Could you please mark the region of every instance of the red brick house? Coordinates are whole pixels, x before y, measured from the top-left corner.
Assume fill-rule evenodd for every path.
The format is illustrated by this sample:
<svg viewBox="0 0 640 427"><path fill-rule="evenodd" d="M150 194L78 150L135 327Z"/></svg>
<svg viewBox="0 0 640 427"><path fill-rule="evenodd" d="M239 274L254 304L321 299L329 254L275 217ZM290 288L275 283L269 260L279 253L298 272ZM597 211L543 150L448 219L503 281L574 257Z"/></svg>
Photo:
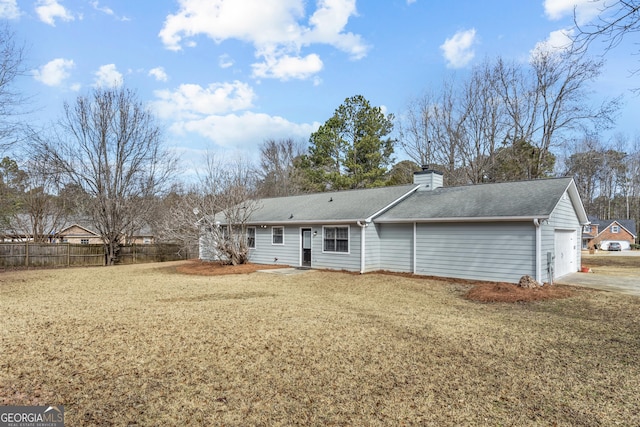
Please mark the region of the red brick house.
<svg viewBox="0 0 640 427"><path fill-rule="evenodd" d="M636 242L637 236L635 222L632 220L600 220L596 218L590 218L591 224L584 226L582 237L582 245L583 249L592 249L597 248L607 250L610 242L617 242L621 244L623 250L627 250L631 249L631 245Z"/></svg>

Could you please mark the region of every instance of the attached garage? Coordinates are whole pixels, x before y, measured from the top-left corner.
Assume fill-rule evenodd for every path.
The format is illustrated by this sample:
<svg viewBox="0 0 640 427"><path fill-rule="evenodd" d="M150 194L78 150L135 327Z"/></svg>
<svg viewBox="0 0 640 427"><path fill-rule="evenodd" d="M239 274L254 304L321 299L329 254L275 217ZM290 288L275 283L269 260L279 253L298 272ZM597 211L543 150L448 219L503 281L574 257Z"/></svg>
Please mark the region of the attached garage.
<svg viewBox="0 0 640 427"><path fill-rule="evenodd" d="M572 178L553 179L444 188L422 187L403 202L385 212L373 221L382 228L400 223L413 226L412 244L414 248L413 274L491 281L518 282L522 276L528 275L540 282L550 282L562 276L579 270L581 253L577 238L582 227L588 220ZM384 259L385 238L381 242L381 260Z"/></svg>
<svg viewBox="0 0 640 427"><path fill-rule="evenodd" d="M579 267L576 265L577 233L575 230L555 230L554 241L555 251L554 272L555 270L554 278L558 278L577 271Z"/></svg>

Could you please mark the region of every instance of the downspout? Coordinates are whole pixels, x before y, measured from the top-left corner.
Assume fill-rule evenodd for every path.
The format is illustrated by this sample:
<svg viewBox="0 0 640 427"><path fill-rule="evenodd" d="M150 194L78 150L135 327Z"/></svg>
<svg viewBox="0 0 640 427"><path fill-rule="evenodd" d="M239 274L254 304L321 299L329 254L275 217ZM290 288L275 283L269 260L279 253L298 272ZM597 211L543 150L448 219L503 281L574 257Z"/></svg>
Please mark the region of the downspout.
<svg viewBox="0 0 640 427"><path fill-rule="evenodd" d="M416 240L417 232L417 224L415 221L413 224L413 275L417 274L417 266L416 264L417 260L417 256L416 252L417 244Z"/></svg>
<svg viewBox="0 0 640 427"><path fill-rule="evenodd" d="M369 223L366 220L363 222L358 219L357 223L361 228L361 245L360 252L361 250L360 270L360 274L364 274L366 266L365 258L366 254L365 252L366 248L366 241L365 230Z"/></svg>
<svg viewBox="0 0 640 427"><path fill-rule="evenodd" d="M542 283L542 259L541 255L542 235L541 225L539 219L536 218L532 220L536 228L535 253L535 268L536 280L538 283Z"/></svg>

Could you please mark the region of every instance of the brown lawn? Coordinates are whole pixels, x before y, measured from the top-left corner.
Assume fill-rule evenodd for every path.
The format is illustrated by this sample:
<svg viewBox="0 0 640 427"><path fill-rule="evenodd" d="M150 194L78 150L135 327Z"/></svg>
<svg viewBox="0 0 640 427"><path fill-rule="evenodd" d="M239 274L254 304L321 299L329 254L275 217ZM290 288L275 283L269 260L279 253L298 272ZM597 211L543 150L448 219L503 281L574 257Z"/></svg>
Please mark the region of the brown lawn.
<svg viewBox="0 0 640 427"><path fill-rule="evenodd" d="M640 256L636 255L632 256L622 256L616 253L611 253L604 251L600 251L595 254L582 253L582 262L583 266L591 268L596 273L617 276L629 276L640 277Z"/></svg>
<svg viewBox="0 0 640 427"><path fill-rule="evenodd" d="M226 275L179 274L185 262L93 268L7 272L0 274L0 404L64 404L67 425L266 425L575 425L640 425L640 323L638 298L583 289L557 288L572 292L568 298L516 303L478 303L464 298L472 284L384 274L357 275L318 271L292 275L253 273Z"/></svg>

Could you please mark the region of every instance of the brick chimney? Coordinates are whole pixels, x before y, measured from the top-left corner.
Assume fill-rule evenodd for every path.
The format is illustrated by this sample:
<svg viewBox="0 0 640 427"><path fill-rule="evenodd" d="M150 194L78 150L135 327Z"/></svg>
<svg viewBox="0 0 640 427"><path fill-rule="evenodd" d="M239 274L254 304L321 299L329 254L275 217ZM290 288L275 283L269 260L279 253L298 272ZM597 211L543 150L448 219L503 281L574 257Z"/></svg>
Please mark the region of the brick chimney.
<svg viewBox="0 0 640 427"><path fill-rule="evenodd" d="M419 191L428 190L433 190L437 188L443 187L443 173L429 168L429 165L422 165L422 171L414 172L413 178L415 184L420 185Z"/></svg>

